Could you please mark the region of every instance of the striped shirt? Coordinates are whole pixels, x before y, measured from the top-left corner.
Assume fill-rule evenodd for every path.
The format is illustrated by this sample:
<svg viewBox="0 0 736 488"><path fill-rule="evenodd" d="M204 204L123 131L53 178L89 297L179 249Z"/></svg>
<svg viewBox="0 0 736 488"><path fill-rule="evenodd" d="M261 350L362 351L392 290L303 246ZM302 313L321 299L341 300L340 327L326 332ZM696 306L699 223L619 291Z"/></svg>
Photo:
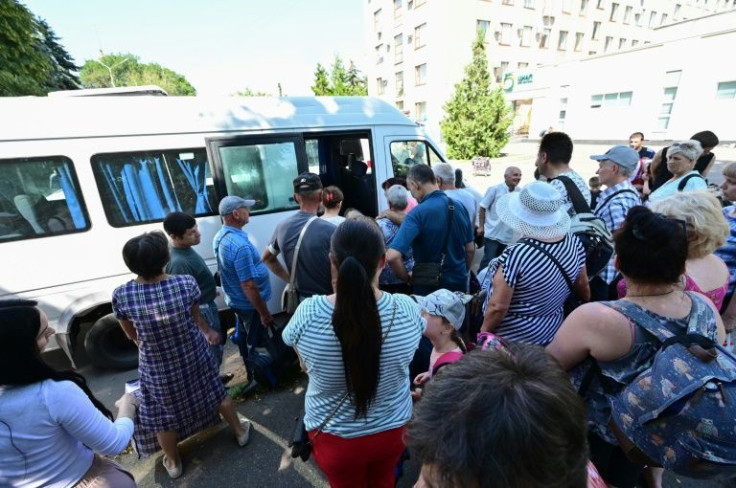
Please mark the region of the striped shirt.
<svg viewBox="0 0 736 488"><path fill-rule="evenodd" d="M641 200L638 192L628 180L626 180L603 191L598 198L598 204L595 209L595 215L604 221L608 229L612 232L620 228L623 224L627 214L631 208L641 204ZM607 266L599 276L608 284L612 283L617 273L614 267L614 256L612 256Z"/></svg>
<svg viewBox="0 0 736 488"><path fill-rule="evenodd" d="M544 254L521 241L505 249L501 256L490 263L489 275L494 276L500 265L505 283L513 289L513 295L507 312L499 325L493 332L507 340L528 344L547 345L552 339L563 321L563 305L570 293L570 288L555 264ZM571 282L575 283L577 277L585 263L585 253L582 245L575 235L567 234L563 240L551 243L539 241L534 241L555 257L562 266Z"/></svg>
<svg viewBox="0 0 736 488"><path fill-rule="evenodd" d="M412 407L410 392L409 365L426 326L416 302L406 295L393 295L383 292L377 303L381 320L382 334L387 337L382 345L377 393L364 418L355 419L355 409L350 400L346 400L324 428L325 432L345 438L353 438L378 433L405 425L410 419ZM331 415L346 393L346 387L341 347L333 329L332 318L334 307L325 296L319 295L302 301L283 333L284 343L296 349L305 365L309 378L305 401L305 426L307 430L316 429ZM396 305L393 325L386 336L394 311Z"/></svg>

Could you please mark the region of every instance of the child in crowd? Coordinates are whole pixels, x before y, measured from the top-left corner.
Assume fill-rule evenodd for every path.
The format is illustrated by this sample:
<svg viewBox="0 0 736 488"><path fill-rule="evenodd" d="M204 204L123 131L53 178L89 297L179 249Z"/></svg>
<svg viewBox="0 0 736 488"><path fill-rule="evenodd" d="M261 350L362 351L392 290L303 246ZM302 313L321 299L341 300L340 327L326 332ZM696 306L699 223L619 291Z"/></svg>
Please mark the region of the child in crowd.
<svg viewBox="0 0 736 488"><path fill-rule="evenodd" d="M591 195L591 203L590 208L595 209L597 202L597 200L601 192L601 185L598 176L594 176L589 179L589 187Z"/></svg>
<svg viewBox="0 0 736 488"><path fill-rule="evenodd" d="M467 351L467 347L459 336L458 332L463 323L465 315L465 305L460 295L444 289L440 289L424 297L415 297L422 310L421 314L427 323L424 334L431 342L433 346L429 364L429 370L416 376L414 383L417 387L411 395L417 400L421 395L421 386L427 382L442 366L459 360Z"/></svg>

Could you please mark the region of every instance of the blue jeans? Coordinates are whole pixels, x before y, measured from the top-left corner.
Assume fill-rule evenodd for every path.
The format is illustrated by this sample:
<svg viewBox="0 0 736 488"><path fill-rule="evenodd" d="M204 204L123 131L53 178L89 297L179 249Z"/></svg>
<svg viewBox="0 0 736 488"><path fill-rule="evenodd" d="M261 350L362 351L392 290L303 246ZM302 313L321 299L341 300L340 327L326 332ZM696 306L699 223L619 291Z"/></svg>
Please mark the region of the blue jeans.
<svg viewBox="0 0 736 488"><path fill-rule="evenodd" d="M245 366L249 381L254 378L252 368L248 359L251 351L256 347L260 347L266 335L266 331L262 324L259 313L255 310L243 310L233 309L237 318L236 323L237 333L240 339L238 342L239 351Z"/></svg>
<svg viewBox="0 0 736 488"><path fill-rule="evenodd" d="M222 330L217 306L214 301L207 303L200 303L200 314L212 329L216 330L220 336L220 345L210 346L209 350L215 359L216 363L218 367L222 364L224 345L226 338Z"/></svg>
<svg viewBox="0 0 736 488"><path fill-rule="evenodd" d="M507 246L507 245L493 239L485 238L484 241L484 254L479 266L479 271L484 269L489 265L490 260L501 255L501 254Z"/></svg>

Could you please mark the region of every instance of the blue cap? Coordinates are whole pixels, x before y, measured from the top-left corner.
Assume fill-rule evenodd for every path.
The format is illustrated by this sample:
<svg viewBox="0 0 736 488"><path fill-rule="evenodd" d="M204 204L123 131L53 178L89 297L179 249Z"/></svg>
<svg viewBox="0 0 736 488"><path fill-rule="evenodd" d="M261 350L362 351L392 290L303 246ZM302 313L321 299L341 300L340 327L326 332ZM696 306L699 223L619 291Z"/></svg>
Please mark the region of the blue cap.
<svg viewBox="0 0 736 488"><path fill-rule="evenodd" d="M609 160L622 167L630 172L634 171L638 166L640 158L638 153L630 147L625 145L617 145L608 150L604 155L594 155L590 156L590 159L598 161Z"/></svg>
<svg viewBox="0 0 736 488"><path fill-rule="evenodd" d="M228 215L240 208L247 207L251 207L256 204L255 200L248 199L244 199L240 197L231 195L225 197L220 201L219 208L219 214L222 216Z"/></svg>

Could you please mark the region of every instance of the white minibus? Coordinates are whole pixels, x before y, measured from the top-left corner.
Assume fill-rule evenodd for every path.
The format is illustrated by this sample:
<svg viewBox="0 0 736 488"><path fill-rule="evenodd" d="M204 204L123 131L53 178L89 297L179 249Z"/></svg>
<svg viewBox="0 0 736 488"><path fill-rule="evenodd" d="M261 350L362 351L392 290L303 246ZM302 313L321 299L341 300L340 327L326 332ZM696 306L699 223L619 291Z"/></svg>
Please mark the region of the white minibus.
<svg viewBox="0 0 736 488"><path fill-rule="evenodd" d="M22 297L37 300L58 333L49 348L60 347L75 367L75 357L83 349L96 366L128 369L137 365L137 349L124 336L111 313L111 291L132 277L121 258L122 245L130 238L148 231L162 229L162 220L169 211L180 210L196 216L203 242L196 248L213 271L217 270L211 242L221 223L216 208L221 197L232 194L257 200L246 230L259 250L264 250L276 224L296 210L291 181L303 170L319 174L324 185L338 185L345 194L344 208L352 207L371 217L387 207L380 184L390 177L405 175L410 166L419 162L431 165L445 158L421 127L384 100L366 97L222 98L147 96L56 97L0 98L0 298ZM284 283L272 276L273 295L268 307L277 312Z"/></svg>

